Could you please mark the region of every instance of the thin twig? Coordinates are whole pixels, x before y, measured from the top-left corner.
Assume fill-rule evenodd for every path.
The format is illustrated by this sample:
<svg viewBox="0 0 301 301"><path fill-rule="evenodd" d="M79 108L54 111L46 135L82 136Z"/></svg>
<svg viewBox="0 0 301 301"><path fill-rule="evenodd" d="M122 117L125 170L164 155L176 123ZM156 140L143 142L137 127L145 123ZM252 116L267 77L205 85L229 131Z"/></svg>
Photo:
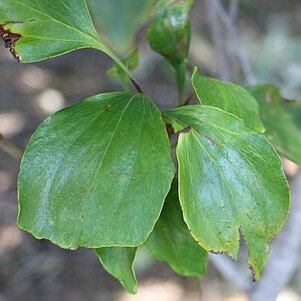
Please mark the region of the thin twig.
<svg viewBox="0 0 301 301"><path fill-rule="evenodd" d="M23 152L23 149L12 142L1 134L0 135L0 148L12 157L17 160L20 160L22 156Z"/></svg>
<svg viewBox="0 0 301 301"><path fill-rule="evenodd" d="M142 93L140 94L144 94L143 90L142 89L135 79L131 78L130 79L134 87L136 88L137 92Z"/></svg>
<svg viewBox="0 0 301 301"><path fill-rule="evenodd" d="M184 102L181 106L185 106L191 104L194 96L195 94L194 90L193 92L192 90L191 92L188 96Z"/></svg>
<svg viewBox="0 0 301 301"><path fill-rule="evenodd" d="M219 0L207 0L208 3L208 1L212 3L212 4L215 8L218 15L230 34L234 47L236 54L237 59L240 65L247 85L252 85L256 83L256 79L253 73L247 56L242 46L238 29L235 25L234 21L226 11Z"/></svg>
<svg viewBox="0 0 301 301"><path fill-rule="evenodd" d="M230 3L228 11L228 14L232 21L236 20L238 14L239 6L239 2L241 1L237 0L231 0Z"/></svg>
<svg viewBox="0 0 301 301"><path fill-rule="evenodd" d="M219 18L218 17L217 12L211 0L206 0L206 9L208 18L208 22L212 37L215 48L217 53L218 63L218 75L220 79L225 80L231 80L231 75L229 62L227 54L226 39L225 41L224 36L223 27Z"/></svg>

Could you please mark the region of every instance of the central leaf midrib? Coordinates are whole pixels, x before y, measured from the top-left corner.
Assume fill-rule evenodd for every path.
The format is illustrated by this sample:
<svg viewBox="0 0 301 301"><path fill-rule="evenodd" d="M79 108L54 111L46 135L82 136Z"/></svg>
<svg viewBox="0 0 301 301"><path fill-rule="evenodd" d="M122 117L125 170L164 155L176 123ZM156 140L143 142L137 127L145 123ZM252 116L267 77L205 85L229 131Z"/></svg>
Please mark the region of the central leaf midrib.
<svg viewBox="0 0 301 301"><path fill-rule="evenodd" d="M87 196L88 196L94 184L96 177L98 173L101 168L103 162L110 147L117 130L123 117L123 116L130 105L135 98L136 97L140 95L138 94L134 94L130 99L122 111L116 125L111 137L104 152L101 160L95 172L88 189L86 195ZM85 228L85 219L84 217L81 221L81 235L79 240L81 245L83 242L83 236ZM83 199L83 200L81 208L81 214L79 215L83 215L86 207L87 201L87 197Z"/></svg>
<svg viewBox="0 0 301 301"><path fill-rule="evenodd" d="M106 109L104 109L95 116L89 123L79 135L74 139L63 153L60 160L57 165L48 189L47 195L47 199L45 201L46 207L48 207L48 210L45 210L49 213L48 214L50 213L49 206L50 202L49 201L49 197L52 187L53 186L55 177L58 171L64 160L64 158L66 154L75 142L80 138L82 134L84 134L87 129L105 110ZM120 101L120 98L118 98L112 103L114 104ZM38 222L38 215L37 218L33 223L33 227L34 229L34 224ZM48 221L49 219L49 214L48 216ZM78 112L83 110L81 109Z"/></svg>
<svg viewBox="0 0 301 301"><path fill-rule="evenodd" d="M132 169L131 176L129 177L130 179L122 195L121 200L121 201L118 207L115 211L116 212L119 210L124 200L124 195L125 195L127 191L129 186L132 179L133 173L134 172L137 161L138 156L140 148L140 143L142 130L144 122L145 114L145 107L144 96L143 99L143 112L141 120L141 124L138 137L138 145L136 155Z"/></svg>
<svg viewBox="0 0 301 301"><path fill-rule="evenodd" d="M102 42L97 38L88 34L85 32L75 27L73 27L67 24L62 22L61 20L57 19L49 14L46 13L28 5L17 0L12 0L22 6L27 7L27 8L36 12L39 14L44 16L56 23L60 24L60 25L65 27L69 29L70 30L77 32L81 35L86 37L90 40L92 40L102 47L104 46Z"/></svg>
<svg viewBox="0 0 301 301"><path fill-rule="evenodd" d="M192 134L196 141L207 154L214 164L219 172L222 178L224 178L224 180L228 189L229 192L233 199L235 200L235 196L234 196L230 185L227 179L222 170L214 158L206 148L200 140L199 140L194 131L192 131ZM231 207L233 215L238 217L241 216L237 213L237 209L235 205L233 206L231 199L228 203ZM237 231L241 223L241 221L239 221L239 225L236 224L236 228L235 230ZM220 231L219 227L217 226L218 231ZM222 241L219 238L220 242ZM224 245L222 242L221 245ZM238 235L237 233L236 237L237 239L237 235ZM227 250L225 251L229 251L231 250ZM238 251L236 250L235 250L236 252Z"/></svg>

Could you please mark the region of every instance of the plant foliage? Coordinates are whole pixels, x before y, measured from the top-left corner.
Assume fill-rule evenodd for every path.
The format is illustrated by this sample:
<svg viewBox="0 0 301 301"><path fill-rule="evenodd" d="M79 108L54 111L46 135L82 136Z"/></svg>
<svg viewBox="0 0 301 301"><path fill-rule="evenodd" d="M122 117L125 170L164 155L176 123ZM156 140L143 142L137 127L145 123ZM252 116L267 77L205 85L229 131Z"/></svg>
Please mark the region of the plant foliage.
<svg viewBox="0 0 301 301"><path fill-rule="evenodd" d="M301 165L300 102L284 101L277 87L270 85L260 85L246 88L203 76L195 69L190 80L200 104L179 106L161 113L151 98L146 97L130 72L139 65L138 49L134 49L125 59L120 59L95 29L85 0L36 1L32 0L1 0L0 5L0 35L16 60L25 63L43 60L81 48L93 48L108 54L116 63L108 72L109 75L120 79L125 91L100 94L57 112L42 123L29 141L22 160L18 183L19 203L18 226L40 239L47 239L63 248L74 249L81 247L94 249L104 268L121 282L130 293L136 293L137 282L133 267L137 247L144 245L155 258L169 264L177 273L187 276L199 276L206 272L208 252L227 253L232 259L238 257L240 234L245 239L249 253L248 263L253 270L254 278L258 280L268 256L270 242L279 232L288 214L290 202L288 186L277 151ZM175 69L180 104L184 104L185 87L190 39L190 25L189 14L193 1L160 0L139 2L143 7L133 24L124 24L130 20L120 19L120 26L125 26L123 31L110 33L110 23L116 21L109 18L98 22L117 43L121 32L131 37L146 16L150 16L146 36L152 49L163 56ZM125 8L131 11L138 1L121 1ZM174 161L170 136L178 138ZM110 1L109 11L115 11L115 1ZM139 92L131 93L131 81Z"/></svg>

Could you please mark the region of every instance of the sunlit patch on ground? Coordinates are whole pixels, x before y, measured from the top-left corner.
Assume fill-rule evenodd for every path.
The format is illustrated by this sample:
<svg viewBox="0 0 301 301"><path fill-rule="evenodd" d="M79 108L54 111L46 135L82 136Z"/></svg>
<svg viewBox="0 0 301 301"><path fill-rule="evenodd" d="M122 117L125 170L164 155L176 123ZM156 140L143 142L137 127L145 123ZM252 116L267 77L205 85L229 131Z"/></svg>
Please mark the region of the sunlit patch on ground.
<svg viewBox="0 0 301 301"><path fill-rule="evenodd" d="M21 132L21 131L24 127L25 123L25 119L20 113L14 112L0 112L0 132L5 136L12 136Z"/></svg>
<svg viewBox="0 0 301 301"><path fill-rule="evenodd" d="M282 292L281 292L279 296L277 297L276 301L301 301L301 297L298 294L291 290L286 290Z"/></svg>
<svg viewBox="0 0 301 301"><path fill-rule="evenodd" d="M21 230L20 230L14 225L8 225L6 226L0 227L0 254L4 252L8 251L17 247L22 243L22 235Z"/></svg>

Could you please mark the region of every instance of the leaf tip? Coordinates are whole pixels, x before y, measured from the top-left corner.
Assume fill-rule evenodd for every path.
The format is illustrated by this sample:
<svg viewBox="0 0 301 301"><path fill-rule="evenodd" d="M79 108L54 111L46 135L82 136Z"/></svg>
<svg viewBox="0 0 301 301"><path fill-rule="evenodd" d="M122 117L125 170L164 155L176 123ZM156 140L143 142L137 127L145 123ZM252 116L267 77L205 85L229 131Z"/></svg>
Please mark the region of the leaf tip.
<svg viewBox="0 0 301 301"><path fill-rule="evenodd" d="M194 66L192 73L194 76L198 71L198 67L196 66Z"/></svg>
<svg viewBox="0 0 301 301"><path fill-rule="evenodd" d="M261 271L259 271L256 269L254 264L249 261L247 261L247 265L248 265L250 272L251 270L253 282L258 282L260 278L261 274Z"/></svg>
<svg viewBox="0 0 301 301"><path fill-rule="evenodd" d="M199 67L195 66L192 71L191 80L193 87L194 89L195 87L194 86L194 82L195 78L198 74L198 68Z"/></svg>

